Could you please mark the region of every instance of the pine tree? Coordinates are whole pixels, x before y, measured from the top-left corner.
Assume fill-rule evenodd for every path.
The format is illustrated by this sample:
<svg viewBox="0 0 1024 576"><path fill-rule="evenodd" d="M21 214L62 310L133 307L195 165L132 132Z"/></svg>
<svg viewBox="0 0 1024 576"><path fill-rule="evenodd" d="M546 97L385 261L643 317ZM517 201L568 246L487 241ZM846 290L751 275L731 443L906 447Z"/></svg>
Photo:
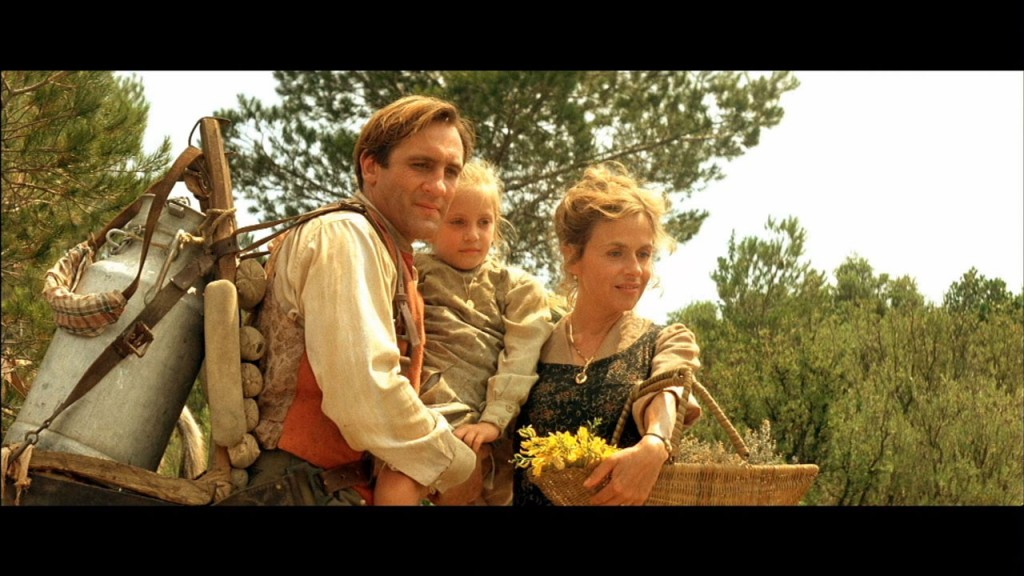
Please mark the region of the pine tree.
<svg viewBox="0 0 1024 576"><path fill-rule="evenodd" d="M509 262L554 279L559 259L550 223L556 203L589 164L612 159L621 161L650 186L676 200L667 228L682 243L696 234L708 213L685 209L680 202L709 182L723 177L718 163L738 156L759 143L760 132L782 121L781 94L798 87L796 79L784 71L760 76L736 72L636 71L292 71L275 73L283 103L268 107L254 99L240 98L239 108L216 113L234 122L227 132L231 150L235 193L255 201L253 209L266 221L300 213L354 193L352 153L359 129L374 111L401 96L414 93L443 97L456 103L477 128L477 154L495 164L507 188L503 209L517 232L510 239Z"/></svg>
<svg viewBox="0 0 1024 576"><path fill-rule="evenodd" d="M150 156L143 153L142 145L149 107L138 79L119 78L109 71L38 71L8 70L2 71L2 273L2 336L4 429L16 398L7 384L31 381L31 367L40 361L54 329L48 305L40 297L44 273L71 247L87 238L140 194L169 165L169 140Z"/></svg>

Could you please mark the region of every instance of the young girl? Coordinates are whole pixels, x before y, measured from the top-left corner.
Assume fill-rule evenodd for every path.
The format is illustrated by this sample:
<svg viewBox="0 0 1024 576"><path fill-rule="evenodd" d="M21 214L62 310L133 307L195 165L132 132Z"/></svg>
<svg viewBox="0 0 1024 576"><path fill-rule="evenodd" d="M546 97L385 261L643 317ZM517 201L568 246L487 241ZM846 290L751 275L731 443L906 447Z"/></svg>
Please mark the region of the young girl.
<svg viewBox="0 0 1024 576"><path fill-rule="evenodd" d="M420 397L426 405L443 414L455 429L455 434L478 453L477 471L467 484L435 497L436 504L511 505L512 495L512 441L510 428L537 378L536 369L541 347L552 330L547 291L537 279L523 271L502 264L491 252L492 244L500 242L499 223L502 185L491 165L476 158L465 165L455 195L441 227L433 241L431 253L417 253L415 263L419 276L419 288L425 303L426 344ZM401 473L385 468L378 475L374 498L376 505L418 505L416 496L403 490Z"/></svg>

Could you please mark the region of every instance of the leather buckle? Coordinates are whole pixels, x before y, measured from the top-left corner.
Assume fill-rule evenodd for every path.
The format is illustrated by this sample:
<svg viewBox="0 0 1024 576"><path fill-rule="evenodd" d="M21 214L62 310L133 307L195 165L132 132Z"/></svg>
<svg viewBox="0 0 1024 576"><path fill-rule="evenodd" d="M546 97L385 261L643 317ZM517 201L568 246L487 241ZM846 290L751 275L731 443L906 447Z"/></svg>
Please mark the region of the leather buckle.
<svg viewBox="0 0 1024 576"><path fill-rule="evenodd" d="M340 490L363 484L368 484L371 479L371 468L372 464L369 459L362 459L358 461L322 471L317 475L325 493L332 494Z"/></svg>
<svg viewBox="0 0 1024 576"><path fill-rule="evenodd" d="M133 352L137 357L143 357L149 344L155 339L148 326L143 322L139 321L134 324L131 331L122 336L117 342L116 349L120 356L124 357Z"/></svg>

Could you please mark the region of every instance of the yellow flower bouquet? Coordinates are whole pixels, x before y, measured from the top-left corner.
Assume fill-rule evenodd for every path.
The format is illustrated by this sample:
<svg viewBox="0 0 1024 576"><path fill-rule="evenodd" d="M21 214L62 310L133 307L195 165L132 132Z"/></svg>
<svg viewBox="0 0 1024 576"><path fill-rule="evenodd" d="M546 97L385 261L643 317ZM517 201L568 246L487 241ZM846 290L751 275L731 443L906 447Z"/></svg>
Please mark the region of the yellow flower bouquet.
<svg viewBox="0 0 1024 576"><path fill-rule="evenodd" d="M575 435L568 432L557 432L539 437L531 425L526 426L518 430L519 435L524 438L521 444L520 452L513 456L513 462L517 467L527 469L533 477L540 477L546 468L561 470L568 468L580 468L587 469L620 449L609 444L602 438L591 433L589 428L596 428L600 423L600 418L584 426L580 426Z"/></svg>

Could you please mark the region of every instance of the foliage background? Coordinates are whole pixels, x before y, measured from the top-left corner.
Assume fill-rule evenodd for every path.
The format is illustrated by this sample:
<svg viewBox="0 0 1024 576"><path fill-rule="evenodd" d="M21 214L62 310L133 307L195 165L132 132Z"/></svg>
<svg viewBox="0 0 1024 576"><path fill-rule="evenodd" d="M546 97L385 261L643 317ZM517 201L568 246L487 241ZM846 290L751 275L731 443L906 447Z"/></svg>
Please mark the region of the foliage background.
<svg viewBox="0 0 1024 576"><path fill-rule="evenodd" d="M455 102L475 126L478 138L476 154L494 164L505 185L504 211L514 228L505 257L509 260L554 282L558 275L559 259L549 221L562 194L590 163L613 159L622 161L651 188L664 193L673 207L666 226L679 242L685 242L698 232L707 212L686 209L686 199L709 182L722 177L721 164L757 145L762 131L778 124L784 116L779 97L800 85L790 72L756 73L709 71L501 71L275 71L281 103L268 107L256 99L240 97L239 108L216 112L233 123L227 133L232 147L235 191L254 202L256 210L266 221L297 214L355 193L352 152L360 128L375 110L406 94L415 93L441 97Z"/></svg>
<svg viewBox="0 0 1024 576"><path fill-rule="evenodd" d="M788 460L819 464L822 472L804 503L821 506L925 505L1024 506L1024 299L998 278L987 278L970 268L949 288L941 304L925 303L912 278L876 272L866 260L853 257L831 272L814 269L804 258L806 235L796 218L782 215L767 221L764 236L730 239L714 275L719 300L695 302L671 315L697 332L704 366L699 376L740 429L755 429L769 419L778 448ZM237 110L222 112L234 120L232 170L236 193L256 200L264 220L296 213L352 192L351 153L355 130L374 108L409 90L453 97L478 124L480 154L497 164L510 189L508 215L519 231L507 256L554 281L558 268L550 250L546 224L555 199L588 162L620 158L673 201L672 231L681 243L697 234L706 214L685 209L689 194L720 175L718 163L756 145L760 132L784 120L778 96L798 85L788 73L754 77L740 73L278 72L283 105L270 108L242 99ZM140 151L147 106L137 83L104 72L3 71L3 426L7 430L54 328L40 295L43 270L140 193L168 164L168 145L149 157ZM705 439L724 439L709 417L692 432ZM188 401L201 419L209 419L198 391Z"/></svg>
<svg viewBox="0 0 1024 576"><path fill-rule="evenodd" d="M804 502L819 505L1024 505L1024 297L1009 291L1002 280L985 278L972 268L950 287L941 306L924 303L911 278L877 274L865 260L851 257L834 272L835 283L802 260L804 233L795 217L766 223L767 237L732 240L714 275L722 301L694 303L670 316L695 330L702 348L702 381L739 429L755 429L760 421L770 420L780 452L789 460L820 465L821 473ZM720 430L703 421L693 433L708 440L725 441Z"/></svg>

